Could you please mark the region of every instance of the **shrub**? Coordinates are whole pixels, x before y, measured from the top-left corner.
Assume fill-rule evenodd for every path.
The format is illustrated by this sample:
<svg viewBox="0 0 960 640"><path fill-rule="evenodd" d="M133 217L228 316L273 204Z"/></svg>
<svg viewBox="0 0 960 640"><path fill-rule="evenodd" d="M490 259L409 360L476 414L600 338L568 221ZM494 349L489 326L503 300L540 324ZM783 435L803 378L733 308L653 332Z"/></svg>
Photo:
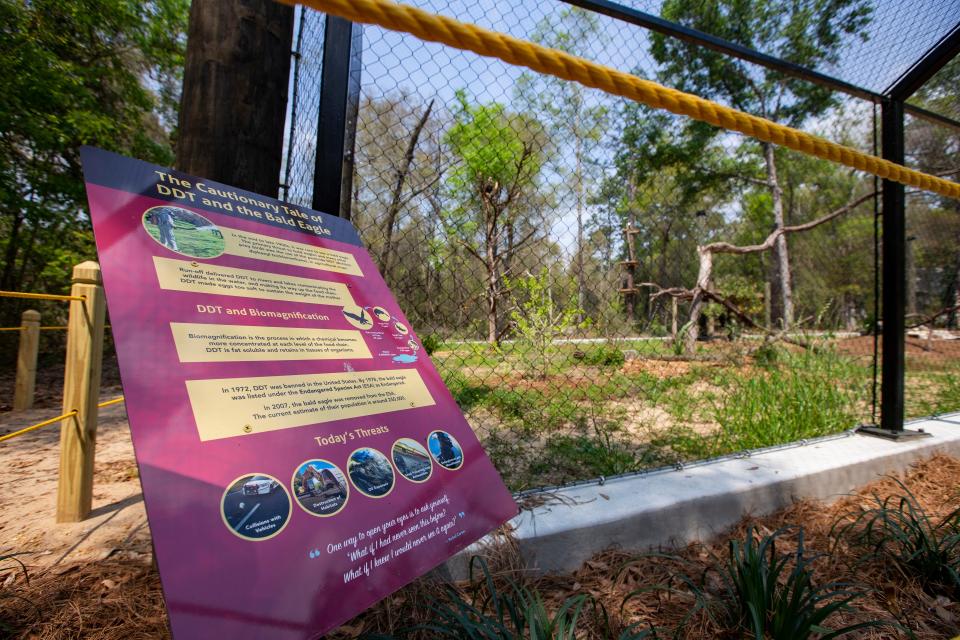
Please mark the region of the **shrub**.
<svg viewBox="0 0 960 640"><path fill-rule="evenodd" d="M743 540L730 540L727 558L718 558L710 569L692 578L681 570L671 574L671 583L637 590L628 595L624 602L652 590L662 590L692 596L694 604L675 632L675 637L702 612L716 627L726 632L736 633L738 638L751 633L756 640L804 640L815 637L824 640L841 637L856 630L868 627L890 626L891 622L874 620L831 629L824 626L833 615L849 608L851 603L864 595L865 591L853 588L847 584L833 582L818 586L814 582L812 564L818 556L808 556L805 551L803 529L798 527L785 527L759 539L751 527ZM796 551L791 553L777 553L777 539L796 531ZM687 561L671 556L659 556L671 559L682 566Z"/></svg>
<svg viewBox="0 0 960 640"><path fill-rule="evenodd" d="M428 355L432 355L435 351L439 349L442 343L442 339L435 334L427 334L421 338L421 342L425 351Z"/></svg>
<svg viewBox="0 0 960 640"><path fill-rule="evenodd" d="M604 343L592 348L584 351L583 362L588 365L597 366L619 367L623 365L625 361L625 357L623 351L615 345Z"/></svg>
<svg viewBox="0 0 960 640"><path fill-rule="evenodd" d="M538 275L529 275L515 279L505 278L508 287L514 291L518 300L510 314L514 327L520 351L524 354L530 372L539 378L546 378L549 372L550 358L556 350L555 341L570 329L579 327L577 318L583 315L573 296L565 300L555 301L548 271L545 267Z"/></svg>
<svg viewBox="0 0 960 640"><path fill-rule="evenodd" d="M939 518L926 512L912 493L900 480L893 478L903 492L883 498L874 493L872 507L859 507L843 516L835 523L832 533L838 542L845 541L862 552L858 563L876 560L904 575L915 577L932 594L944 593L954 596L960 593L960 507Z"/></svg>
<svg viewBox="0 0 960 640"><path fill-rule="evenodd" d="M448 585L444 598L434 598L430 605L434 621L398 633L399 637L419 632L428 632L431 638L450 638L476 640L575 640L584 636L581 621L584 613L590 612L601 628L602 637L611 640L654 640L656 636L653 630L640 630L632 627L618 631L613 628L603 607L590 596L582 594L568 597L552 612L538 591L506 578L504 588L499 588L483 559L475 556L471 560L470 596L465 598L456 588ZM482 578L474 580L475 565L481 566ZM385 635L376 637L385 640Z"/></svg>

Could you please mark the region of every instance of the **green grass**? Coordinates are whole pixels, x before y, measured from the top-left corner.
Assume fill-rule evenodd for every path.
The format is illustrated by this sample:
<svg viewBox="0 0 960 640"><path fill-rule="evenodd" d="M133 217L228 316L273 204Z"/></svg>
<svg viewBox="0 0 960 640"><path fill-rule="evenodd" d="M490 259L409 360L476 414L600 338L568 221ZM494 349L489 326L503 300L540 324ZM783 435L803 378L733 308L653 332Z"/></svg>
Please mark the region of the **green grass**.
<svg viewBox="0 0 960 640"><path fill-rule="evenodd" d="M220 237L209 231L203 231L199 232L191 225L177 221L174 226L174 237L178 246L178 252L193 257L204 258L217 257L223 253L225 245L224 238ZM158 242L160 242L160 233L157 225L150 222L144 222L145 227L150 235Z"/></svg>
<svg viewBox="0 0 960 640"><path fill-rule="evenodd" d="M793 442L841 432L869 419L870 369L864 361L826 349L799 352L769 347L749 367L735 362L690 363L671 375L649 373L642 367L623 367L614 351L625 346L599 343L559 345L550 368L551 376L544 380L523 375L523 350L508 344L498 350L484 344L442 345L438 367L454 398L479 428L482 441L510 487L520 489L625 472ZM930 402L930 411L960 406L960 375L936 374L936 394ZM650 355L670 348L658 343L640 342Z"/></svg>

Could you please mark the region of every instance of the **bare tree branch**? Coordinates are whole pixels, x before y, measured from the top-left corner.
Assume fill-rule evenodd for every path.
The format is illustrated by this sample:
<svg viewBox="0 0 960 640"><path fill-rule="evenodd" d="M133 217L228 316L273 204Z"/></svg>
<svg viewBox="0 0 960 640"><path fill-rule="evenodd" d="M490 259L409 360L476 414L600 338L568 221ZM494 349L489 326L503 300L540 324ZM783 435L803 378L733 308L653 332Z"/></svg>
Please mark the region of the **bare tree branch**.
<svg viewBox="0 0 960 640"><path fill-rule="evenodd" d="M873 191L822 217L799 225L787 226L774 230L761 244L740 246L724 242L716 242L703 246L701 250L705 252L735 254L740 255L765 251L772 249L779 236L791 233L806 231L826 223L846 213L876 196L878 192Z"/></svg>

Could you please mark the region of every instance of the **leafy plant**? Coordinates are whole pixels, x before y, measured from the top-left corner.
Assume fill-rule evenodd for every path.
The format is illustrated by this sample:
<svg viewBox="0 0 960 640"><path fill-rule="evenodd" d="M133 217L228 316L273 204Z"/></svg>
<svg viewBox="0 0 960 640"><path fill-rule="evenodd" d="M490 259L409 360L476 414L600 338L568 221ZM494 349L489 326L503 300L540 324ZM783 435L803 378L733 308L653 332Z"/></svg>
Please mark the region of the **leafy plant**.
<svg viewBox="0 0 960 640"><path fill-rule="evenodd" d="M681 326L678 331L671 344L673 354L678 357L684 354L686 337L693 325L693 322L688 321Z"/></svg>
<svg viewBox="0 0 960 640"><path fill-rule="evenodd" d="M442 343L442 339L435 334L430 333L421 338L421 342L425 351L428 355L432 355L437 350L438 350Z"/></svg>
<svg viewBox="0 0 960 640"><path fill-rule="evenodd" d="M625 361L625 356L622 350L618 346L602 343L594 348L585 350L583 360L584 364L596 366L601 366L618 367L623 365Z"/></svg>
<svg viewBox="0 0 960 640"><path fill-rule="evenodd" d="M758 448L840 432L856 422L856 402L859 395L851 383L863 377L850 362L831 352L794 354L782 352L776 356L777 366L769 364L764 374L745 377L735 373L727 374L726 384L730 390L716 406L714 417L720 426L715 445L718 453Z"/></svg>
<svg viewBox="0 0 960 640"><path fill-rule="evenodd" d="M656 632L651 629L639 629L634 625L617 632L602 605L588 595L575 595L565 600L552 612L539 592L507 578L504 588L499 588L485 561L475 555L470 562L470 595L467 599L455 588L447 586L444 597L434 599L430 606L434 619L429 623L398 631L398 637L403 637L419 632L428 632L431 638L450 638L476 640L574 640L584 636L580 617L589 610L599 624L602 637L614 640L656 640ZM480 566L482 576L474 580L475 567ZM377 640L390 640L388 636L380 635Z"/></svg>
<svg viewBox="0 0 960 640"><path fill-rule="evenodd" d="M675 631L675 637L701 612L719 628L741 636L748 632L757 640L804 640L815 637L824 640L841 637L862 628L888 626L891 622L876 620L867 621L832 629L825 626L832 616L849 608L852 602L866 593L845 583L832 582L819 586L815 584L812 565L819 556L810 556L805 553L803 528L785 527L759 538L751 526L743 540L730 540L727 557L716 560L715 564L696 579L679 571L671 574L669 583L635 590L625 598L624 603L647 592L663 590L692 596L694 604ZM796 552L778 553L777 539L796 531ZM672 556L661 556L681 564L688 564L685 560Z"/></svg>
<svg viewBox="0 0 960 640"><path fill-rule="evenodd" d="M834 525L832 533L838 542L845 540L853 547L861 549L863 553L858 562L877 560L907 576L917 578L928 591L955 594L960 593L960 507L940 518L925 511L911 491L898 479L892 478L904 493L883 498L873 493L873 505L868 508L861 507L842 516Z"/></svg>
<svg viewBox="0 0 960 640"><path fill-rule="evenodd" d="M517 336L531 372L539 378L546 378L549 369L550 357L555 349L554 342L569 329L578 326L577 318L583 315L574 298L555 303L548 270L544 267L537 276L531 274L515 279L505 278L508 286L516 292L518 301L511 312L511 316Z"/></svg>

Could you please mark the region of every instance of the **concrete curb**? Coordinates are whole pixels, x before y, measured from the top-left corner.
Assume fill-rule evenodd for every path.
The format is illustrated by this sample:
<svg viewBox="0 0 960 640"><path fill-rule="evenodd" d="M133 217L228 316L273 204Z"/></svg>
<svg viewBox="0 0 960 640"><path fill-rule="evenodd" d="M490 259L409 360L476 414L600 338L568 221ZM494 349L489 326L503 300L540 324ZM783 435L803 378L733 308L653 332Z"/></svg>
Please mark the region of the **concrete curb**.
<svg viewBox="0 0 960 640"><path fill-rule="evenodd" d="M528 567L535 572L562 572L574 570L593 555L611 547L636 550L679 546L694 541L710 539L736 523L745 514L763 515L786 507L799 497L831 501L888 473L902 471L914 462L940 452L960 457L960 413L914 421L908 428L926 430L933 437L897 442L861 435L855 435L757 454L745 458L729 459L668 471L609 480L604 484L578 486L549 492L547 503L524 512L511 521L521 553ZM451 559L447 567L454 578L466 578L469 558L490 542L486 538Z"/></svg>

